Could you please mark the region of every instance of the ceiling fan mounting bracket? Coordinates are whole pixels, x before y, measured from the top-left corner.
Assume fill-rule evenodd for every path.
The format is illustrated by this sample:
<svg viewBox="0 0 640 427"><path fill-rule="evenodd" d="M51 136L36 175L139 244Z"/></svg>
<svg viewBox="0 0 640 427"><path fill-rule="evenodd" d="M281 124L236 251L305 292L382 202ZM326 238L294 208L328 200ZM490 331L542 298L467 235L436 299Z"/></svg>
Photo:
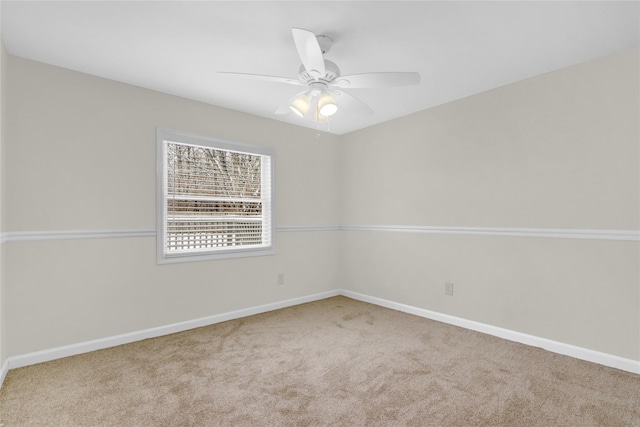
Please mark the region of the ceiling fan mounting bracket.
<svg viewBox="0 0 640 427"><path fill-rule="evenodd" d="M333 43L333 40L329 37L325 35L317 35L316 38L318 42L318 44L321 50L322 54L325 54L330 51L331 48Z"/></svg>

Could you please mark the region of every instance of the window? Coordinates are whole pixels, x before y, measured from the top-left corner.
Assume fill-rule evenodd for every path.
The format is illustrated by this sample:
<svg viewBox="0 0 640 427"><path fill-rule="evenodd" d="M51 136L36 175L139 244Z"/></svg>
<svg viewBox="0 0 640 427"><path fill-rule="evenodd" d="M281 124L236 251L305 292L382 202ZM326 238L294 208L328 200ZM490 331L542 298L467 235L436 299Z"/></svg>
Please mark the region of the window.
<svg viewBox="0 0 640 427"><path fill-rule="evenodd" d="M179 132L157 129L157 201L158 205L157 244L157 255L158 263L190 261L248 256L273 254L273 182L274 150L269 147L219 141L204 137L184 134Z"/></svg>

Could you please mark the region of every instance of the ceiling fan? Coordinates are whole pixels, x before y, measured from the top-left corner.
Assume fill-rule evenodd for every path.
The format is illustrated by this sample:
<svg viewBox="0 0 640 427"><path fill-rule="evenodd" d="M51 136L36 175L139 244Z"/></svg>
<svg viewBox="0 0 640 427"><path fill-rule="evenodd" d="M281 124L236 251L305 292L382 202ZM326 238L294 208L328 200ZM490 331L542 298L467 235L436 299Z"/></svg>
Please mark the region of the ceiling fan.
<svg viewBox="0 0 640 427"><path fill-rule="evenodd" d="M364 113L372 114L373 110L357 98L341 89L387 87L411 85L417 85L420 81L420 74L416 72L379 72L356 74L341 76L339 67L334 62L324 59L323 55L330 50L333 40L325 35L316 35L311 31L298 28L292 28L293 37L298 54L302 63L299 70L298 79L264 75L229 72L218 72L236 77L283 83L308 87L298 93L274 112L278 114L285 114L292 112L301 117L309 116L317 122L327 122L338 111L338 106L348 108L357 108Z"/></svg>

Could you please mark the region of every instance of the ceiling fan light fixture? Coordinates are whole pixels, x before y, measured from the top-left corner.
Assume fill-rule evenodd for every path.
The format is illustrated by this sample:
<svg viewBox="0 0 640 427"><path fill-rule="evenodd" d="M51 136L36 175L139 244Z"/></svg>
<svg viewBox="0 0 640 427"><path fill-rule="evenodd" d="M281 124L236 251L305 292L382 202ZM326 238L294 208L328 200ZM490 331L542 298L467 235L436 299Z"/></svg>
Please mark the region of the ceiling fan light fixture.
<svg viewBox="0 0 640 427"><path fill-rule="evenodd" d="M318 101L318 105L317 107L319 115L329 117L336 113L338 108L335 100L328 92L324 92L320 94Z"/></svg>
<svg viewBox="0 0 640 427"><path fill-rule="evenodd" d="M315 122L321 123L325 123L330 121L332 117L328 116L322 115L318 109L315 110L314 118Z"/></svg>
<svg viewBox="0 0 640 427"><path fill-rule="evenodd" d="M289 106L289 107L294 113L300 117L306 116L310 106L310 101L309 97L305 95L301 95L293 100Z"/></svg>

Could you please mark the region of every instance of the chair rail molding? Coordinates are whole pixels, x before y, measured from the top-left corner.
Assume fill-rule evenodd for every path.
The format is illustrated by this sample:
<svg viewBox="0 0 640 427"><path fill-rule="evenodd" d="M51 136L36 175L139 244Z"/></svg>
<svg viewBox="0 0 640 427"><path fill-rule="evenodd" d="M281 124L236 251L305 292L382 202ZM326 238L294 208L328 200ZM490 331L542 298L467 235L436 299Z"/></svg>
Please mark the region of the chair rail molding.
<svg viewBox="0 0 640 427"><path fill-rule="evenodd" d="M403 233L436 234L480 235L491 236L520 237L549 238L583 239L596 240L607 240L640 241L640 230L615 230L593 229L571 229L549 228L517 228L438 226L374 225L341 225L340 230L348 231L402 232Z"/></svg>
<svg viewBox="0 0 640 427"><path fill-rule="evenodd" d="M276 232L319 232L336 231L359 232L363 231L376 232L388 232L430 234L446 234L515 237L550 238L625 241L640 241L640 230L590 229L531 228L472 227L444 226L390 225L293 225L291 226L276 226ZM99 229L97 230L56 230L34 231L13 231L0 233L0 243L32 241L119 238L137 238L156 237L156 229L131 229L111 230Z"/></svg>

